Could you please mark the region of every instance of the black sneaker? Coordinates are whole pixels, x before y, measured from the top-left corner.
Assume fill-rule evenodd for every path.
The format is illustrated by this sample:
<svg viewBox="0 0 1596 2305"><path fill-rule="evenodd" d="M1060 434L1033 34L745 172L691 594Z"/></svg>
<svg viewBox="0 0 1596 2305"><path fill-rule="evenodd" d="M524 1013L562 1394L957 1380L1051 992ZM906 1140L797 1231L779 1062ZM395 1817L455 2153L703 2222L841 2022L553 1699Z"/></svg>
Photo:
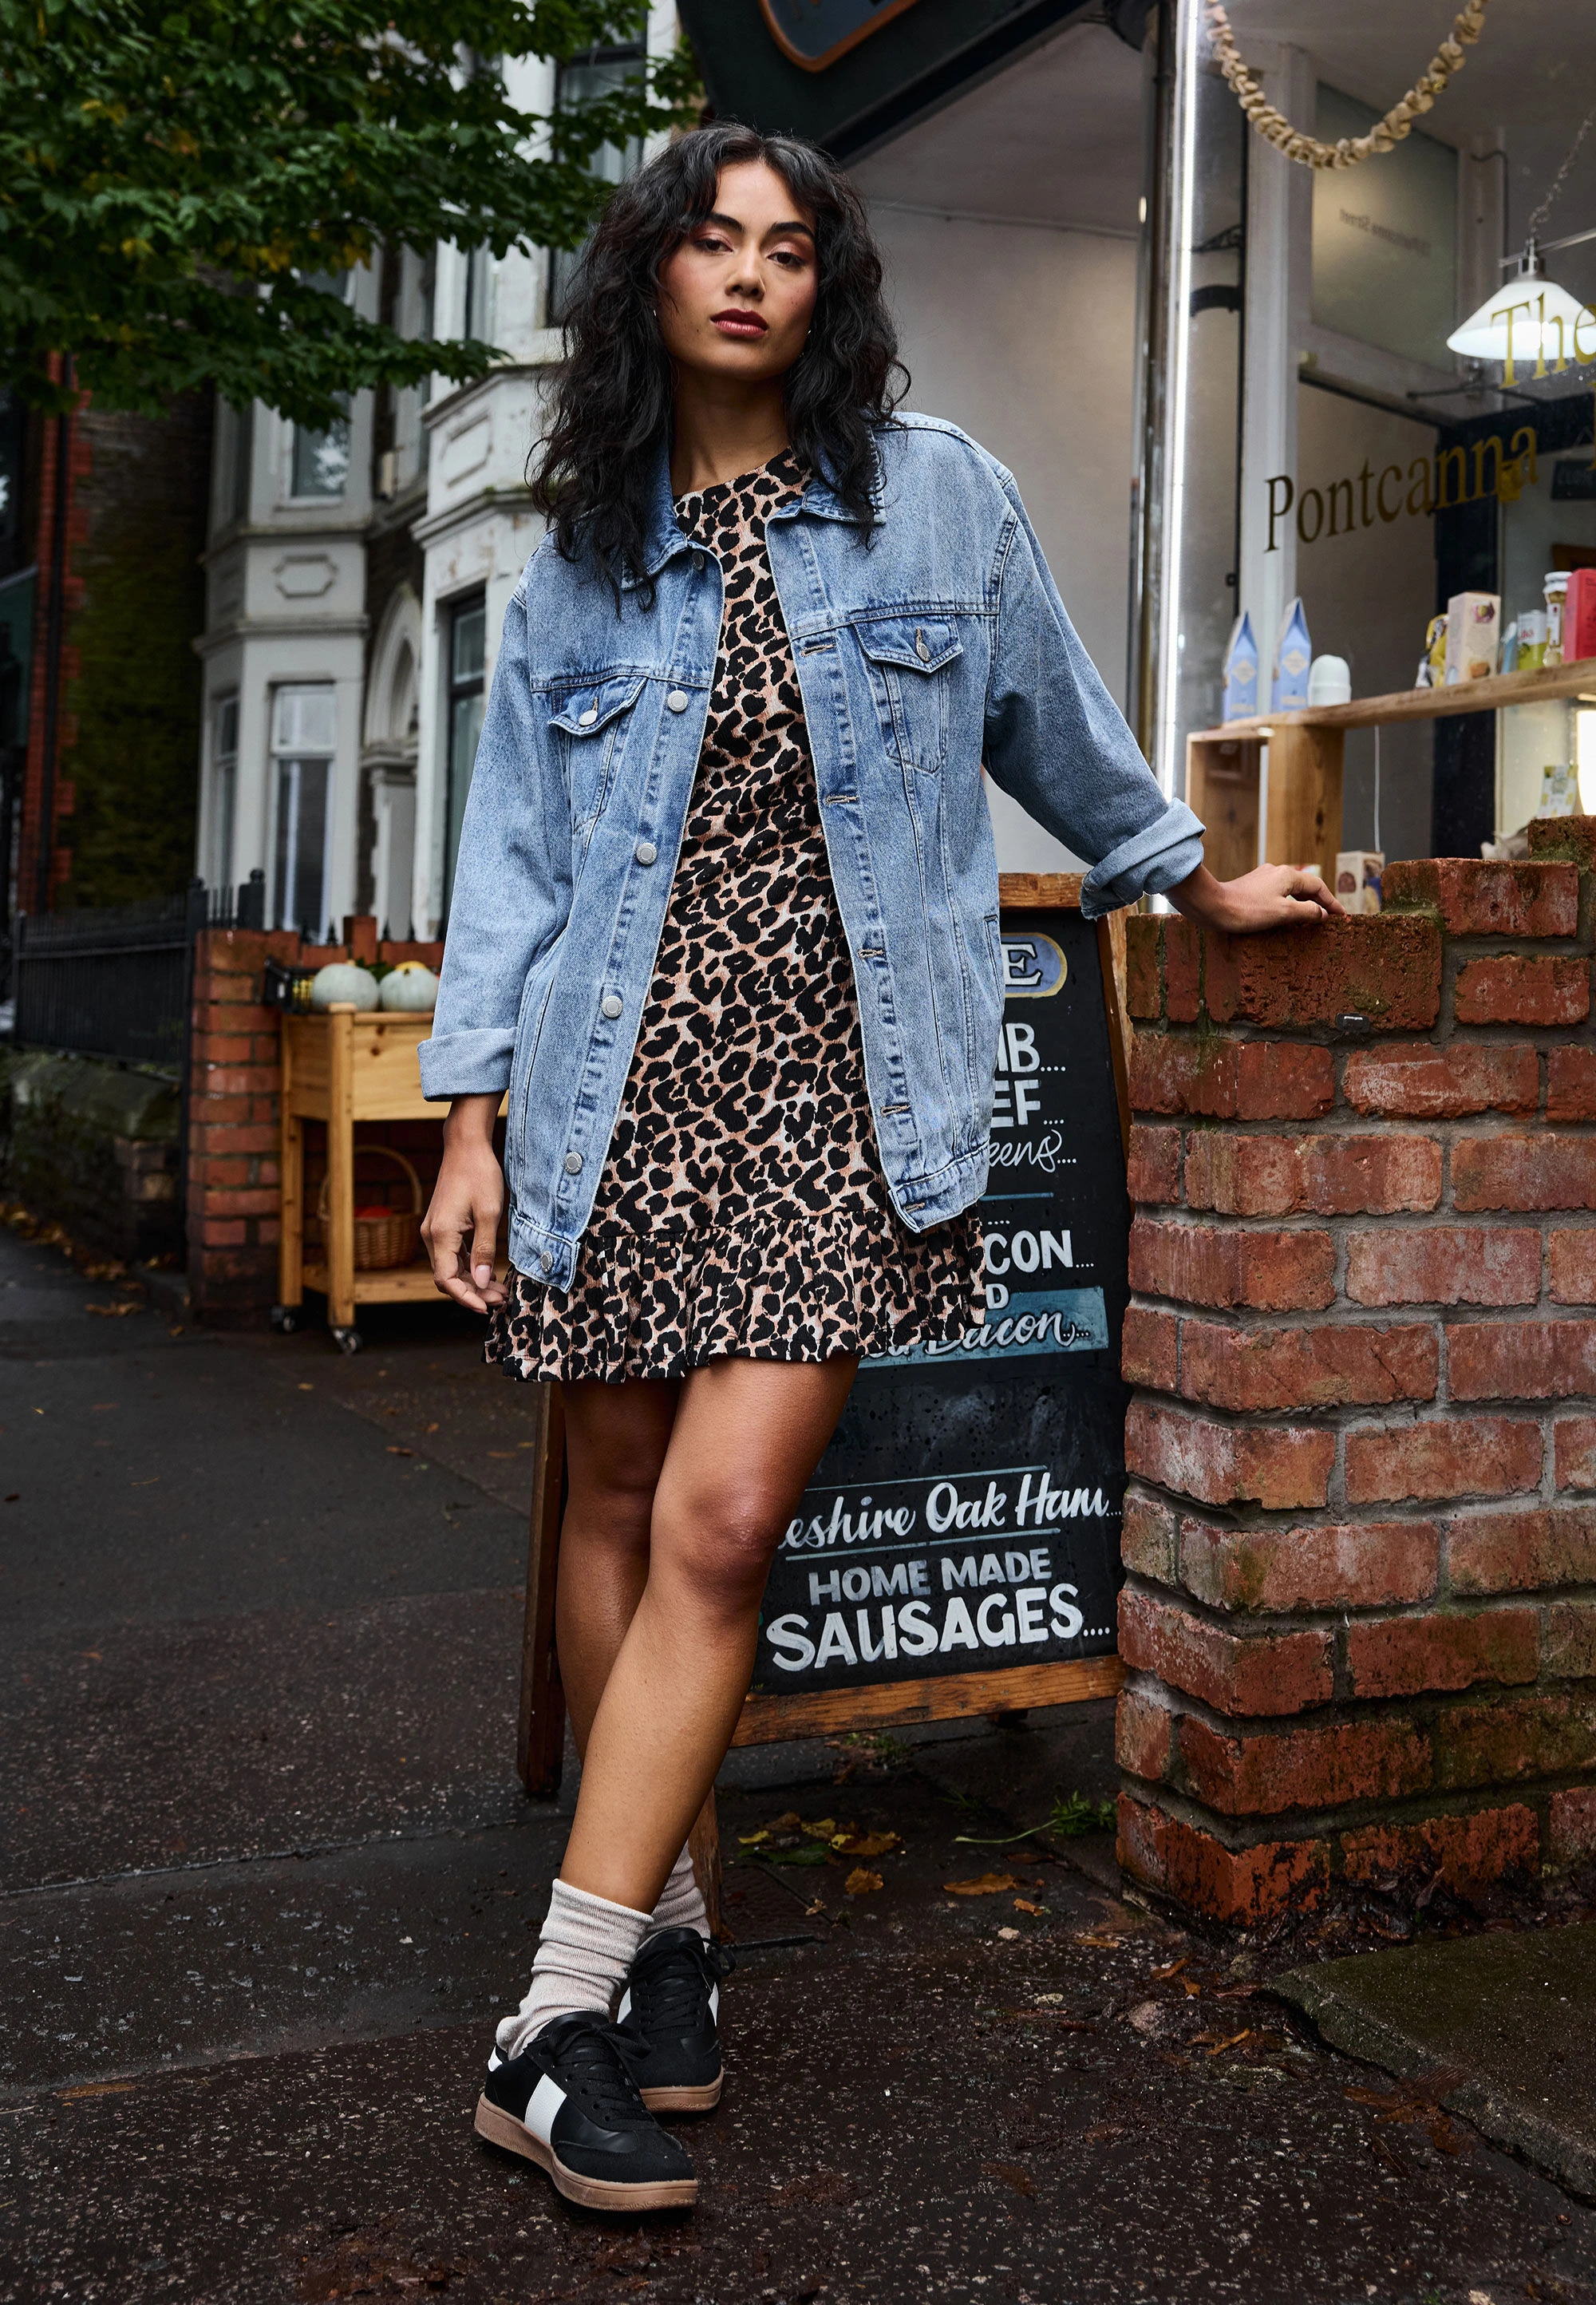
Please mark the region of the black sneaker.
<svg viewBox="0 0 1596 2305"><path fill-rule="evenodd" d="M632 1964L616 2021L617 2047L646 2106L655 2112L699 2112L714 2108L721 2096L723 2073L717 2031L718 1983L735 1965L730 1953L691 1927L658 1931L647 1940Z"/></svg>
<svg viewBox="0 0 1596 2305"><path fill-rule="evenodd" d="M548 2171L560 2194L588 2208L628 2212L692 2206L698 2196L689 2156L647 2111L619 2052L618 2029L594 2015L571 2014L550 2020L515 2056L503 2061L495 2050L475 2116L475 2131L497 2145L534 2161Z"/></svg>

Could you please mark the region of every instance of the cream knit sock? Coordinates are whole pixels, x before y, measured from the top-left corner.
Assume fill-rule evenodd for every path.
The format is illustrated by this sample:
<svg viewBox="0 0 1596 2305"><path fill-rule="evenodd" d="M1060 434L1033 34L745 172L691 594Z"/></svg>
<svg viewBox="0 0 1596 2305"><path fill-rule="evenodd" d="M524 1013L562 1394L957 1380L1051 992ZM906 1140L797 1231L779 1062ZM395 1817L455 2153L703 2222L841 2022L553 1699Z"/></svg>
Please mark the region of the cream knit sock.
<svg viewBox="0 0 1596 2305"><path fill-rule="evenodd" d="M692 1928L708 1940L709 1934L707 1909L693 1871L689 1848L684 1846L669 1875L650 1918L647 1935L670 1928Z"/></svg>
<svg viewBox="0 0 1596 2305"><path fill-rule="evenodd" d="M495 2034L499 2054L506 2060L516 2055L542 2027L565 2013L587 2012L607 2021L632 1963L652 1924L649 1917L576 1888L556 1878L535 1956L531 1986L517 2014L502 2020Z"/></svg>

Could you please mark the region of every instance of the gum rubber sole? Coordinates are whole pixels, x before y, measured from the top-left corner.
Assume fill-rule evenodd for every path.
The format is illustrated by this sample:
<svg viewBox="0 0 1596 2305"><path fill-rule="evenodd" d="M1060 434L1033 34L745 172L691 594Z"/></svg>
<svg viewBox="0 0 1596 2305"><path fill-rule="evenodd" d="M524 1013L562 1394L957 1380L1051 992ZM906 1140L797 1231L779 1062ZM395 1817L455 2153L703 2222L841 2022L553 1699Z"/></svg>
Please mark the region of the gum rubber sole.
<svg viewBox="0 0 1596 2305"><path fill-rule="evenodd" d="M493 2104L484 2095L480 2097L474 2120L475 2132L495 2145L535 2162L549 2174L558 2192L581 2207L624 2213L694 2206L699 2193L696 2178L643 2183L614 2183L583 2176L560 2164L552 2148L545 2145L516 2118Z"/></svg>
<svg viewBox="0 0 1596 2305"><path fill-rule="evenodd" d="M697 2086L641 2088L640 2093L646 2106L653 2113L691 2113L708 2112L717 2105L722 2093L723 2075L718 2073L713 2082Z"/></svg>

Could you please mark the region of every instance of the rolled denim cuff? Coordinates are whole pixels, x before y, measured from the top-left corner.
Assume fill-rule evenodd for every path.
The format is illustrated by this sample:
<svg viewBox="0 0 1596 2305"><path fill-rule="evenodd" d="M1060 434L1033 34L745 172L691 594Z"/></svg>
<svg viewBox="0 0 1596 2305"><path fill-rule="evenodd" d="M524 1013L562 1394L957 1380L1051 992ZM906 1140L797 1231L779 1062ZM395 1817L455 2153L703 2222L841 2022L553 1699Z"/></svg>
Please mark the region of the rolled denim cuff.
<svg viewBox="0 0 1596 2305"><path fill-rule="evenodd" d="M1203 861L1202 842L1203 826L1184 802L1173 801L1153 823L1122 843L1095 866L1082 884L1081 905L1083 916L1092 919L1138 900L1146 891L1163 893L1183 882Z"/></svg>
<svg viewBox="0 0 1596 2305"><path fill-rule="evenodd" d="M444 1101L468 1094L487 1093L503 1094L508 1087L514 1042L514 1025L469 1030L432 1036L420 1043L418 1050L423 1097L430 1101Z"/></svg>

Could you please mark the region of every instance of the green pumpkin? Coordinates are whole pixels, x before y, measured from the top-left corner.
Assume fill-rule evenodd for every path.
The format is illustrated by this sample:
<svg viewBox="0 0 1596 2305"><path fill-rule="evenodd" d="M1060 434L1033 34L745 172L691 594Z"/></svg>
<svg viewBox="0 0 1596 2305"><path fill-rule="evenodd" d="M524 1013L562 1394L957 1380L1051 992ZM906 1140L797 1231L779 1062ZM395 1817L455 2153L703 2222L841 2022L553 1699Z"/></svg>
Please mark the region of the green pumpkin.
<svg viewBox="0 0 1596 2305"><path fill-rule="evenodd" d="M335 1003L352 1003L358 1010L371 1011L378 1006L378 988L377 980L367 968L350 963L330 963L318 969L311 982L310 1003L313 1009L323 1012Z"/></svg>
<svg viewBox="0 0 1596 2305"><path fill-rule="evenodd" d="M436 974L421 962L411 961L395 965L382 981L379 996L381 1008L390 1012L430 1013L435 1009L439 981Z"/></svg>

